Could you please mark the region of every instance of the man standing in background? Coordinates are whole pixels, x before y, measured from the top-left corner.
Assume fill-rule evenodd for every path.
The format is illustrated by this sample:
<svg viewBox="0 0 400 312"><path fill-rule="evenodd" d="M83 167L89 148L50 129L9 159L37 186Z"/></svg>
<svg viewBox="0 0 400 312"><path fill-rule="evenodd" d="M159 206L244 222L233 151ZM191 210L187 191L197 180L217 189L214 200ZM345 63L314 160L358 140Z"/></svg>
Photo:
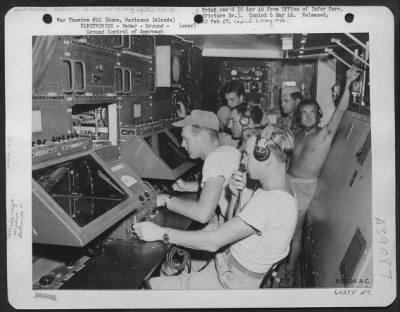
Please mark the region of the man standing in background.
<svg viewBox="0 0 400 312"><path fill-rule="evenodd" d="M282 117L278 121L278 125L287 127L293 131L296 127L296 123L294 119L296 108L302 99L302 94L299 87L294 86L290 86L288 87L283 87L281 93L281 104L280 108L281 108Z"/></svg>

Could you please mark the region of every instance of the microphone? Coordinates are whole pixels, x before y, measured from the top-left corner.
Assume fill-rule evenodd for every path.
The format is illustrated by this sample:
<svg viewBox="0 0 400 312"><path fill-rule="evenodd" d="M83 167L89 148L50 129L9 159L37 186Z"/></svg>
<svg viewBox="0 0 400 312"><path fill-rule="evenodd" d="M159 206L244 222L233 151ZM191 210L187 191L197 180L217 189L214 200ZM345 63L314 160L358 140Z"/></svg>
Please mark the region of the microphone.
<svg viewBox="0 0 400 312"><path fill-rule="evenodd" d="M234 217L236 214L240 206L241 198L241 194L243 190L242 190L238 192L238 194L237 199L234 206L233 211L232 217ZM246 173L246 169L245 164L241 163L240 163L239 167L239 171L243 173L244 174Z"/></svg>

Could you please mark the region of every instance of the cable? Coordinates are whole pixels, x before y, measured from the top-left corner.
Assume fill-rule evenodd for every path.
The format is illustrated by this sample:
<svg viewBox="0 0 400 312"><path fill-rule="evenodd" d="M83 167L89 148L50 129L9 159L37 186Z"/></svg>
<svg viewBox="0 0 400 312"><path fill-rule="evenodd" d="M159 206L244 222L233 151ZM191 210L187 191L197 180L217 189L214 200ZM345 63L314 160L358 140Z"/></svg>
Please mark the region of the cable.
<svg viewBox="0 0 400 312"><path fill-rule="evenodd" d="M234 206L233 211L232 217L236 216L236 214L239 208L240 208L241 196L242 191L239 191L237 197L237 199ZM239 171L243 173L244 175L246 172L246 168L244 164L242 163L240 163L239 167Z"/></svg>
<svg viewBox="0 0 400 312"><path fill-rule="evenodd" d="M171 276L179 274L187 265L188 269L188 273L191 273L191 257L189 252L182 248L175 246L173 246L168 252L166 255L166 259L165 264L166 262L167 268L164 264L163 269L163 271L165 275Z"/></svg>

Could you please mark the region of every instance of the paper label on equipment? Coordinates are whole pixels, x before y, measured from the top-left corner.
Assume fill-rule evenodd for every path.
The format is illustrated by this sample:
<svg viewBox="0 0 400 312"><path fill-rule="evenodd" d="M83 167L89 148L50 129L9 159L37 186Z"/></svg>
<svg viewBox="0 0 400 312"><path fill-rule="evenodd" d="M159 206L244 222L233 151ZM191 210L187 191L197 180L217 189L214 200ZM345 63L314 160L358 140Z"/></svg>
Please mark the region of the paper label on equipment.
<svg viewBox="0 0 400 312"><path fill-rule="evenodd" d="M124 165L123 164L119 164L119 165L113 167L110 169L114 172L118 171L124 168Z"/></svg>
<svg viewBox="0 0 400 312"><path fill-rule="evenodd" d="M134 177L126 175L123 175L121 178L122 182L128 187L129 187L137 183L137 181Z"/></svg>

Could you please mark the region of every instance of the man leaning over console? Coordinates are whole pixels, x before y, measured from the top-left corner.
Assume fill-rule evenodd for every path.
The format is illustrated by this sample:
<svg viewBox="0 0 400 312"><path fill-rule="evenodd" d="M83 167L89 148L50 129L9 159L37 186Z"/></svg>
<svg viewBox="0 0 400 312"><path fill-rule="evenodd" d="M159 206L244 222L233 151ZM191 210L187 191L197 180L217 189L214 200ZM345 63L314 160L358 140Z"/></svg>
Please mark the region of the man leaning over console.
<svg viewBox="0 0 400 312"><path fill-rule="evenodd" d="M183 231L160 227L150 222L139 223L134 226L134 230L141 239L147 241L163 240L170 243L195 249L216 252L214 259L201 271L185 275L169 277L157 277L149 280L150 286L154 289L254 289L259 288L260 283L272 264L286 257L297 221L297 205L286 174L286 163L293 149L294 141L292 133L288 130L273 126L267 126L259 136L253 136L247 141L242 160L251 178L259 181L261 186L250 199L233 218L210 231ZM243 173L235 170L233 177L229 181L229 186L233 194L237 194L239 190L243 189Z"/></svg>
<svg viewBox="0 0 400 312"><path fill-rule="evenodd" d="M238 169L240 161L240 152L232 146L220 146L218 138L219 124L217 117L213 112L198 110L193 110L190 115L184 119L172 124L177 127L182 127L182 146L188 153L190 158L194 159L201 158L204 162L202 170L202 178L201 183L184 181L179 178L173 186L174 190L185 192L196 192L201 186L201 193L198 200L192 200L184 198L175 197L165 194L159 194L157 197L157 206L165 206L172 211L185 216L201 223L206 223L217 224L217 219L214 212L219 204L222 216L225 216L228 203L227 195L225 189L231 176L233 171Z"/></svg>

